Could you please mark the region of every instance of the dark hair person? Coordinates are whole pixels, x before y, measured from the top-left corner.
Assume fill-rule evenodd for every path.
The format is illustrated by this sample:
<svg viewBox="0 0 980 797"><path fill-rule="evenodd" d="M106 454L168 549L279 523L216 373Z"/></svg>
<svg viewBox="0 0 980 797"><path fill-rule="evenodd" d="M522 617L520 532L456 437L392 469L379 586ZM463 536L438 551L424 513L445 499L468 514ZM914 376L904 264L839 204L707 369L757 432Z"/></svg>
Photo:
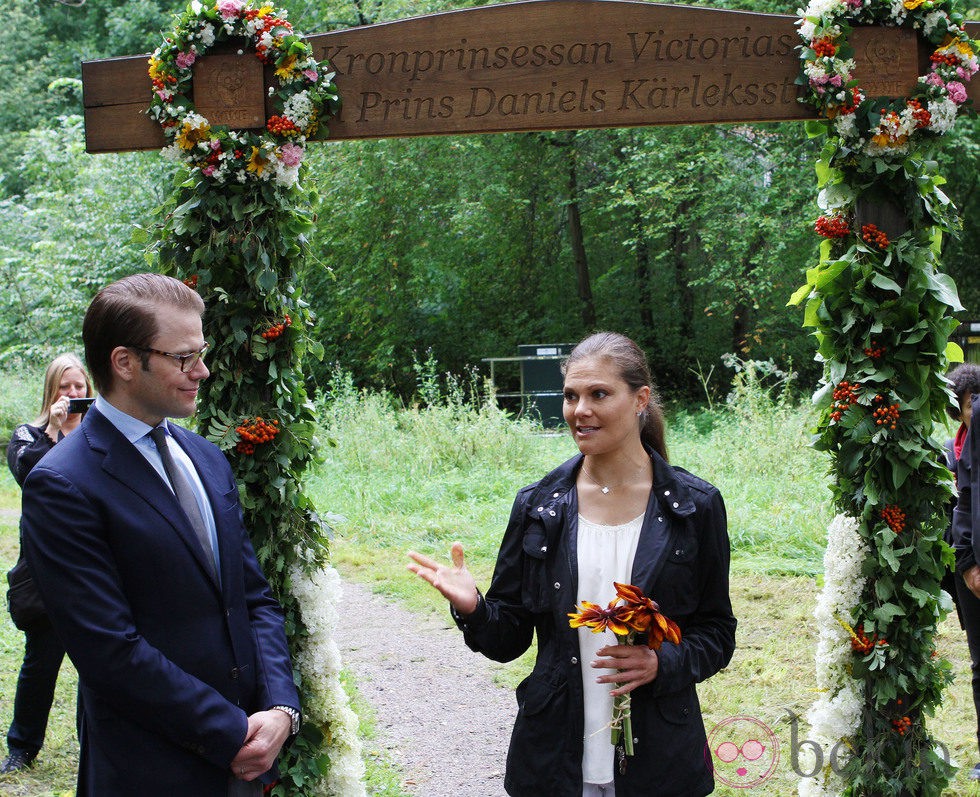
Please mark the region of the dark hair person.
<svg viewBox="0 0 980 797"><path fill-rule="evenodd" d="M8 754L0 768L0 774L17 771L31 766L42 747L57 680L65 651L45 613L28 620L22 629L25 635L25 652L18 678L13 708L13 717L7 733ZM22 486L28 474L47 452L78 427L83 414L69 412L69 400L92 396L91 384L81 361L76 355L68 353L56 357L46 369L39 416L34 420L16 427L7 448L8 465L18 485ZM24 559L22 549L17 562Z"/></svg>
<svg viewBox="0 0 980 797"><path fill-rule="evenodd" d="M968 455L967 439L970 435L973 401L980 392L980 366L964 362L947 375L957 403L948 407L949 416L960 423L954 437L946 442L947 465L956 478L958 488L968 484L973 463ZM953 595L961 626L966 633L971 658L972 688L976 714L978 718L977 733L978 748L980 748L980 598L973 592L964 579L967 571L976 567L971 550L964 549L958 552L958 562L950 583L950 578L943 578L943 587ZM952 521L945 537L950 544L957 545ZM980 780L980 762L974 766L969 775L971 780ZM952 507L953 516L959 501L954 501ZM960 477L961 467L964 475ZM974 533L977 527L973 524Z"/></svg>
<svg viewBox="0 0 980 797"><path fill-rule="evenodd" d="M615 333L597 333L580 342L564 364L564 418L581 453L517 494L487 594L482 595L465 565L462 544L452 544L452 567L412 551L410 569L446 596L468 647L492 659L507 662L523 654L537 636L537 658L532 672L517 688L518 710L507 759L505 790L514 797L549 795L695 797L711 793L714 785L695 685L726 666L734 651L736 622L729 597L729 544L724 503L718 489L667 461L663 417L643 351L630 339ZM569 614L585 600L603 607L616 598L615 582L636 586L681 628L680 642L665 641L657 651L644 644L620 645L611 632L569 627ZM610 717L615 696L631 695L634 755L610 744Z"/></svg>
<svg viewBox="0 0 980 797"><path fill-rule="evenodd" d="M137 274L107 285L92 299L81 326L86 355L100 393L79 429L34 467L23 487L22 534L28 564L52 623L78 673L80 703L77 797L122 795L200 797L260 795L279 777L276 761L283 746L299 732L301 719L282 611L262 573L245 527L235 478L225 454L211 442L170 420L193 416L201 383L208 377L201 298L179 280L161 274Z"/></svg>

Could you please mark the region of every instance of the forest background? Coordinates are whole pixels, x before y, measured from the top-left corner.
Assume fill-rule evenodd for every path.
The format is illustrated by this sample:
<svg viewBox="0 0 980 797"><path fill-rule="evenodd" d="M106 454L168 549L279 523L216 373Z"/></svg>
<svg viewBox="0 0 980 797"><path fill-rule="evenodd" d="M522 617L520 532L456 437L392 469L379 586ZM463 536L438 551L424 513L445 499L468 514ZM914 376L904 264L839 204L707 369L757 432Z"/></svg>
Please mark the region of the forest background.
<svg viewBox="0 0 980 797"><path fill-rule="evenodd" d="M514 356L520 343L573 342L595 328L612 328L632 336L648 350L663 393L679 400L704 398L705 383L723 393L731 375L718 358L729 352L744 360L768 360L801 373L797 384L808 387L820 377L811 339L786 301L816 259L814 145L800 123L645 128L322 143L309 148L310 178L320 194L318 221L300 283L318 319L315 335L326 347L323 362L309 362L311 389L325 386L335 365L353 374L358 385L410 395L417 385L412 363L428 351L448 371L461 374L485 357ZM174 167L155 152L91 156L84 153L79 65L82 60L150 52L182 4L167 0L9 0L0 34L0 275L0 368L43 363L55 350L78 349L81 317L93 293L110 280L148 268L140 231L155 224L154 212L170 192ZM976 278L976 253L980 247L980 125L967 118L948 136L940 156L949 194L963 213L962 235L945 242L944 263L960 289L965 319L980 316L980 283ZM297 30L314 33L474 5L461 0L282 0ZM711 6L793 14L795 9L770 0L712 0ZM980 18L977 0L969 1L969 17Z"/></svg>

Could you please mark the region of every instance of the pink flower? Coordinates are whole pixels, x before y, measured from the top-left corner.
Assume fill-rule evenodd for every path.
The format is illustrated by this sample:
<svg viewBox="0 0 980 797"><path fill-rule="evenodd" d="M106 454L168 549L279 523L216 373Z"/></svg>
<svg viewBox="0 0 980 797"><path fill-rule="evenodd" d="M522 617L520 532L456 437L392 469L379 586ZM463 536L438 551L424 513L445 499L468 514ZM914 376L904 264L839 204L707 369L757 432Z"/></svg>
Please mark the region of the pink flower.
<svg viewBox="0 0 980 797"><path fill-rule="evenodd" d="M829 82L835 87L840 88L843 82L842 79L839 75L835 75L831 77Z"/></svg>
<svg viewBox="0 0 980 797"><path fill-rule="evenodd" d="M279 160L288 168L292 168L297 166L301 163L303 156L303 148L295 144L285 144L280 149Z"/></svg>
<svg viewBox="0 0 980 797"><path fill-rule="evenodd" d="M216 7L222 17L228 20L234 20L240 13L244 5L243 0L218 0Z"/></svg>
<svg viewBox="0 0 980 797"><path fill-rule="evenodd" d="M965 86L961 83L957 81L951 81L946 84L947 91L951 100L957 104L961 104L965 102L967 98L967 94Z"/></svg>
<svg viewBox="0 0 980 797"><path fill-rule="evenodd" d="M847 0L847 5L852 9L858 9L863 5L862 0Z"/></svg>
<svg viewBox="0 0 980 797"><path fill-rule="evenodd" d="M187 52L182 52L177 54L176 61L177 66L181 69L187 69L196 61L196 53L192 51Z"/></svg>
<svg viewBox="0 0 980 797"><path fill-rule="evenodd" d="M211 177L216 170L216 167L213 165L209 165L202 169L202 173L206 176Z"/></svg>
<svg viewBox="0 0 980 797"><path fill-rule="evenodd" d="M305 78L310 82L316 82L318 75L315 69L305 69L302 73Z"/></svg>
<svg viewBox="0 0 980 797"><path fill-rule="evenodd" d="M927 84L940 87L943 86L943 80L937 73L933 72L927 76L925 81Z"/></svg>
<svg viewBox="0 0 980 797"><path fill-rule="evenodd" d="M163 102L168 102L172 99L173 95L170 91L161 89L155 92L158 96Z"/></svg>
<svg viewBox="0 0 980 797"><path fill-rule="evenodd" d="M212 139L210 143L210 147L212 151L217 151L221 150L222 146L221 142L217 139Z"/></svg>

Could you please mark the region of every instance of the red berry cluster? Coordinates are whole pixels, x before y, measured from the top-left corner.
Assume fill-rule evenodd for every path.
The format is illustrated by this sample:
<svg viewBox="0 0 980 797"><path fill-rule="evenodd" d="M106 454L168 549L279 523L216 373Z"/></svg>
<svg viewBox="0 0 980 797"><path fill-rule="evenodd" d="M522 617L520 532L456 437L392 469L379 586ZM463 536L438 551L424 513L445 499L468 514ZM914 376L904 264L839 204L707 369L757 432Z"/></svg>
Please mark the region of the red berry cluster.
<svg viewBox="0 0 980 797"><path fill-rule="evenodd" d="M870 345L863 350L865 355L873 359L877 359L883 356L887 350L885 346L876 339L872 338Z"/></svg>
<svg viewBox="0 0 980 797"><path fill-rule="evenodd" d="M872 651L877 646L882 647L887 646L887 640L884 638L879 638L875 635L869 638L865 633L863 628L863 624L859 624L853 631L851 635L851 645L853 651L862 655L866 655Z"/></svg>
<svg viewBox="0 0 980 797"><path fill-rule="evenodd" d="M277 27L283 28L287 31L292 31L292 25L287 21L270 15L260 17L261 25L255 30L256 40L261 38L262 33L271 31ZM269 47L260 43L256 45L256 56L264 63L270 63L272 58L269 54ZM254 20L260 16L260 12L257 8L252 10L246 11L244 15L247 20Z"/></svg>
<svg viewBox="0 0 980 797"><path fill-rule="evenodd" d="M820 216L816 221L814 225L815 232L824 237L834 239L846 237L849 233L849 226L845 218L841 215L835 215L831 216Z"/></svg>
<svg viewBox="0 0 980 797"><path fill-rule="evenodd" d="M843 380L833 392L833 403L831 409L830 417L833 422L838 422L846 411L857 401L858 395L861 387L859 383L853 383Z"/></svg>
<svg viewBox="0 0 980 797"><path fill-rule="evenodd" d="M294 122L287 117L275 115L269 118L266 126L269 131L274 134L284 136L297 135L300 131Z"/></svg>
<svg viewBox="0 0 980 797"><path fill-rule="evenodd" d="M833 57L837 52L837 48L830 37L825 37L811 42L811 47L817 57Z"/></svg>
<svg viewBox="0 0 980 797"><path fill-rule="evenodd" d="M936 52L930 56L930 60L934 63L938 64L941 63L950 66L958 66L959 64L957 57L949 53L945 53L941 54Z"/></svg>
<svg viewBox="0 0 980 797"><path fill-rule="evenodd" d="M286 314L282 322L277 323L270 326L261 333L261 337L270 342L279 338L285 331L286 327L291 326L292 321L290 316Z"/></svg>
<svg viewBox="0 0 980 797"><path fill-rule="evenodd" d="M196 290L198 283L199 278L197 274L193 274L182 280L185 285L193 290Z"/></svg>
<svg viewBox="0 0 980 797"><path fill-rule="evenodd" d="M241 439L236 445L236 452L248 455L254 453L255 445L272 441L280 433L279 420L265 421L260 415L253 419L245 418L240 425L236 427L236 431Z"/></svg>
<svg viewBox="0 0 980 797"><path fill-rule="evenodd" d="M916 128L923 128L928 126L931 122L931 114L927 109L923 108L919 100L908 100L908 107L912 109L912 116L916 121Z"/></svg>
<svg viewBox="0 0 980 797"><path fill-rule="evenodd" d="M876 225L872 224L867 224L862 226L862 238L868 243L882 249L886 249L889 245L889 240L884 232L878 229Z"/></svg>
<svg viewBox="0 0 980 797"><path fill-rule="evenodd" d="M877 426L895 430L900 416L899 404L895 403L889 405L886 398L880 394L875 396L874 402L876 407L873 411L872 415Z"/></svg>
<svg viewBox="0 0 980 797"><path fill-rule="evenodd" d="M899 534L904 530L906 522L906 515L904 511L896 505L887 505L881 509L881 518L895 534Z"/></svg>
<svg viewBox="0 0 980 797"><path fill-rule="evenodd" d="M895 730L899 735L904 736L911 727L911 719L907 716L903 716L892 720L892 724Z"/></svg>

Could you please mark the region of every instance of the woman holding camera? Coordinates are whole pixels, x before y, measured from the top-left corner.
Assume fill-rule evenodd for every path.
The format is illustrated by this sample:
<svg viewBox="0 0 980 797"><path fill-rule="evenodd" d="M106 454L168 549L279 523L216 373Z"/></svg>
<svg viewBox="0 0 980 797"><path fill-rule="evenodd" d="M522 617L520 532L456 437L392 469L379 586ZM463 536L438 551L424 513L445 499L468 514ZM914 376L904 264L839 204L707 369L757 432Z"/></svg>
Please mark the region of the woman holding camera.
<svg viewBox="0 0 980 797"><path fill-rule="evenodd" d="M7 733L8 756L0 767L0 775L30 767L42 747L59 671L65 651L45 614L18 622L25 635L25 654L17 682L13 719ZM54 359L46 370L40 416L30 423L22 424L15 429L7 449L8 464L18 484L22 486L28 474L46 453L68 434L76 429L81 421L84 410L71 405L72 401L92 396L91 383L80 359L73 354L62 354ZM24 558L22 550L17 564Z"/></svg>

